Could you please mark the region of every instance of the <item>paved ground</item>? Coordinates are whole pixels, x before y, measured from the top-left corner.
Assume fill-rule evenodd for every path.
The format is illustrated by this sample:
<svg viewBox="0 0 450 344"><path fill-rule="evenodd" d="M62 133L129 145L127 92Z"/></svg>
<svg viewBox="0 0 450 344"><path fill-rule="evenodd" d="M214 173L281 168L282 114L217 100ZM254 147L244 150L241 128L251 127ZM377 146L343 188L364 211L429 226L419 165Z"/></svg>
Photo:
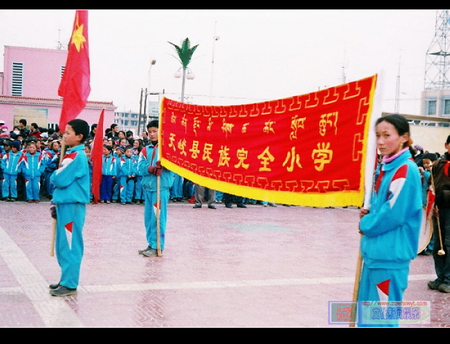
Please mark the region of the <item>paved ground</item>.
<svg viewBox="0 0 450 344"><path fill-rule="evenodd" d="M228 209L219 203L216 210L205 208L195 209L188 203L170 203L166 247L163 257L145 258L136 252L145 247L142 205L99 204L89 205L84 233L85 237L85 249L78 295L59 298L48 295L48 284L58 282L60 272L56 259L50 256L52 222L47 201L37 204L0 202L0 327L349 327L341 324L330 324L329 301L352 301L359 241L358 226L358 208L323 209L319 208L249 205L247 209ZM409 286L405 295L405 301L431 301L431 323L415 327L450 327L450 294L427 290L427 281L435 278L432 256L420 256L412 263Z"/></svg>

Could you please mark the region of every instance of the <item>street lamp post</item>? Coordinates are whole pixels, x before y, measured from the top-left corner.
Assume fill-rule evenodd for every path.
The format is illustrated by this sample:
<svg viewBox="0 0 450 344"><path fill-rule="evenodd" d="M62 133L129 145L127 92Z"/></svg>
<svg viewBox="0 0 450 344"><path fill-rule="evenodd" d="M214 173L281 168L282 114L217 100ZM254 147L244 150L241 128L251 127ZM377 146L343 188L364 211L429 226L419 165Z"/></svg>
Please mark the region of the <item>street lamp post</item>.
<svg viewBox="0 0 450 344"><path fill-rule="evenodd" d="M174 73L174 77L177 78L183 77L182 78L182 83L181 98L181 102L184 103L185 83L185 81L186 79L191 80L195 78L195 76L192 71L188 67L184 68L185 67L181 67Z"/></svg>
<svg viewBox="0 0 450 344"><path fill-rule="evenodd" d="M212 62L211 78L210 93L210 104L212 104L213 83L214 65L215 59L214 61L215 53L215 44L220 38L220 36L217 36L216 33L216 26L217 22L215 22L215 26L213 40L212 60Z"/></svg>
<svg viewBox="0 0 450 344"><path fill-rule="evenodd" d="M198 46L199 45L191 46L188 37L183 41L181 46L168 42L170 44L174 47L178 55L178 59L182 66L175 72L174 77L177 78L182 77L182 83L181 102L184 102L184 96L185 82L186 78L189 79L193 79L194 75L188 66L191 61L193 53L194 53ZM179 70L182 69L182 72Z"/></svg>
<svg viewBox="0 0 450 344"><path fill-rule="evenodd" d="M156 60L154 59L153 58L150 62L149 72L148 73L148 92L146 88L145 101L145 105L143 117L143 131L145 131L147 119L149 118L150 114L150 104L148 104L148 108L149 114L147 117L147 110L146 112L147 103L151 102L150 101L150 98L147 96L151 94L150 86L151 76L151 72L152 66L156 64Z"/></svg>

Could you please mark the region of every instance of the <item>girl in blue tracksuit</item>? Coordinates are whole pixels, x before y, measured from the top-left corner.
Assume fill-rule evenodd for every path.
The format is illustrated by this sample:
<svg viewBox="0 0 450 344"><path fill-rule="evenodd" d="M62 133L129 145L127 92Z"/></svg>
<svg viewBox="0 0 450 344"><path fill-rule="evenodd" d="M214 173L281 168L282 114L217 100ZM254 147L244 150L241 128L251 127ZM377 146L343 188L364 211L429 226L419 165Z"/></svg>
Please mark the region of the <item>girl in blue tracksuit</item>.
<svg viewBox="0 0 450 344"><path fill-rule="evenodd" d="M3 171L4 178L2 186L2 194L4 198L8 201L13 201L17 200L18 194L18 185L17 181L21 163L22 152L20 149L20 141L15 140L11 144L10 150L5 153L2 158L1 164Z"/></svg>
<svg viewBox="0 0 450 344"><path fill-rule="evenodd" d="M50 178L51 174L55 171L58 166L59 158L60 143L57 141L52 141L49 146L49 147L43 150L43 155L45 167L43 174L43 185L42 189L45 195L51 198L53 193L53 187L50 182Z"/></svg>
<svg viewBox="0 0 450 344"><path fill-rule="evenodd" d="M145 203L144 212L144 220L146 232L146 236L148 247L138 252L146 256L157 256L157 218L156 214L157 192L157 179L160 174L160 248L163 252L165 245L165 237L167 218L167 207L170 195L170 188L172 187L174 179L174 173L160 166L158 151L158 142L159 124L158 120L153 120L148 123L147 128L151 143L143 148L139 156L138 165L138 170L142 177L142 185Z"/></svg>
<svg viewBox="0 0 450 344"><path fill-rule="evenodd" d="M103 151L103 155L102 160L103 158L102 169L102 178L100 188L100 202L109 203L111 202L113 193L113 183L117 173L117 167L116 158L112 151L112 147L108 145L104 145Z"/></svg>
<svg viewBox="0 0 450 344"><path fill-rule="evenodd" d="M133 150L132 158L136 160L136 174L135 178L134 195L134 199L137 205L138 204L142 202L143 204L144 202L142 187L142 183L141 185L142 180L142 176L139 172L137 168L137 163L139 159L139 154L143 147L139 148L141 149L137 149Z"/></svg>
<svg viewBox="0 0 450 344"><path fill-rule="evenodd" d="M134 180L136 176L137 167L137 163L136 159L132 155L132 147L126 145L124 155L120 159L119 164L120 176L119 183L120 195L120 199L122 204L131 203L133 198L134 188L135 184Z"/></svg>
<svg viewBox="0 0 450 344"><path fill-rule="evenodd" d="M41 176L45 169L45 165L43 157L37 150L36 141L29 141L27 144L27 153L23 157L20 168L25 180L26 201L30 203L33 202L39 203L40 199Z"/></svg>
<svg viewBox="0 0 450 344"><path fill-rule="evenodd" d="M404 292L407 287L410 262L417 256L422 214L422 189L419 170L411 155L409 148L412 142L409 131L409 125L405 118L399 115L387 115L377 120L376 127L377 148L383 156L380 171L372 194L370 210L361 209L360 231L363 235L361 241L361 253L363 260L363 267L360 282L358 301L402 301ZM379 302L370 304L376 308L367 307L368 303L358 302L358 326L398 326L400 308L385 307L396 304L384 304L384 309Z"/></svg>
<svg viewBox="0 0 450 344"><path fill-rule="evenodd" d="M58 262L61 268L61 276L58 283L50 285L50 294L54 296L63 296L75 294L79 283L80 270L84 247L82 231L84 226L86 213L86 204L90 203L90 186L89 167L83 141L89 136L89 125L84 120L74 119L67 124L63 138L68 149L58 169L51 175L50 180L54 187L52 202L56 208L52 216L56 217L56 227L55 250Z"/></svg>

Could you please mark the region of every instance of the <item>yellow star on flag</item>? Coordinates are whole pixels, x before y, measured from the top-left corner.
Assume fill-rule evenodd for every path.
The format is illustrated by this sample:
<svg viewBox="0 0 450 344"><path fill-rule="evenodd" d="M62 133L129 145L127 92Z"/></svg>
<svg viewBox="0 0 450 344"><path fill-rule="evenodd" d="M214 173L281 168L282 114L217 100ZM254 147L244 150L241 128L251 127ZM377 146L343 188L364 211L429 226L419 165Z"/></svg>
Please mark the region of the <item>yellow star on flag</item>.
<svg viewBox="0 0 450 344"><path fill-rule="evenodd" d="M86 38L83 36L83 32L84 24L81 24L83 25L77 27L73 32L71 43L75 45L78 52L80 51L80 47L83 46L83 43L86 42ZM77 26L78 24L78 16L77 18Z"/></svg>

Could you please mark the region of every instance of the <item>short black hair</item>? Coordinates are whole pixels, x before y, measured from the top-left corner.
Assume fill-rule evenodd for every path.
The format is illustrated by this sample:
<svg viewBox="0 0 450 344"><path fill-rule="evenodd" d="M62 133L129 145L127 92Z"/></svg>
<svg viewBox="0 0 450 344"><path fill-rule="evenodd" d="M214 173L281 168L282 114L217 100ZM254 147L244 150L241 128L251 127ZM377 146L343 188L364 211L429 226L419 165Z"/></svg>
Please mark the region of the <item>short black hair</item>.
<svg viewBox="0 0 450 344"><path fill-rule="evenodd" d="M77 136L78 135L80 134L84 136L81 141L82 144L88 137L89 133L89 125L85 120L79 119L74 119L67 123L67 124L71 126Z"/></svg>
<svg viewBox="0 0 450 344"><path fill-rule="evenodd" d="M426 153L428 154L424 154L422 157L422 161L424 159L428 159L432 161L438 160L437 159L437 155L434 153Z"/></svg>
<svg viewBox="0 0 450 344"><path fill-rule="evenodd" d="M147 129L151 128L152 127L160 128L159 127L159 121L157 120L154 120L150 121L147 125Z"/></svg>

